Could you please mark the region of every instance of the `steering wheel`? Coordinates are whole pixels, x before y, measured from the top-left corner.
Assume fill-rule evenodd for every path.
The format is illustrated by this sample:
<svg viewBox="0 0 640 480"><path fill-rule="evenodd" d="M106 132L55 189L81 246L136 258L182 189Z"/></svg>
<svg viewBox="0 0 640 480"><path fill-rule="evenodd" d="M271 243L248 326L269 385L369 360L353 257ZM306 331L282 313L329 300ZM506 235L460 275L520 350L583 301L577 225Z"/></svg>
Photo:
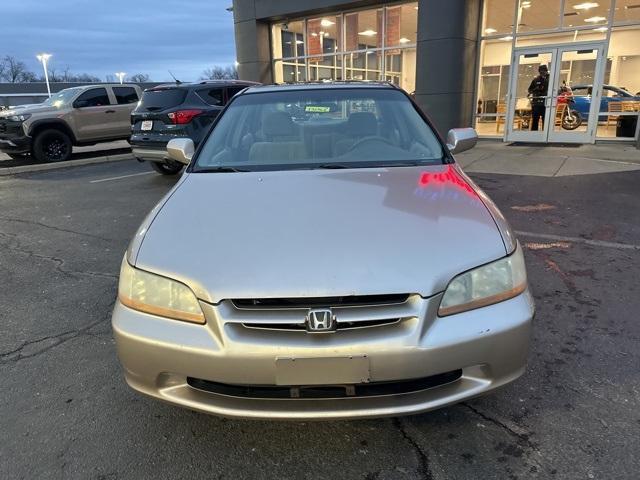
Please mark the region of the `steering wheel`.
<svg viewBox="0 0 640 480"><path fill-rule="evenodd" d="M346 153L348 153L362 146L363 144L377 142L386 144L390 146L394 146L391 141L386 138L379 136L368 136L362 138L358 140L348 149Z"/></svg>

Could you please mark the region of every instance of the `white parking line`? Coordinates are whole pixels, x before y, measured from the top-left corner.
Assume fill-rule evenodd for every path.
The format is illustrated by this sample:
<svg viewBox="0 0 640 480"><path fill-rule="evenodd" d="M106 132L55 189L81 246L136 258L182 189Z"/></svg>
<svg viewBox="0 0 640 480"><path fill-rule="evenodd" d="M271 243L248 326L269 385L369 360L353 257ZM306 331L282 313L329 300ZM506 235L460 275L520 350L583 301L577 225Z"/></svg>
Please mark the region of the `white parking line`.
<svg viewBox="0 0 640 480"><path fill-rule="evenodd" d="M100 179L94 180L92 180L88 183L99 183L109 181L122 179L137 176L151 174L156 173L151 171L150 171L148 172L143 172L125 175L119 176Z"/></svg>
<svg viewBox="0 0 640 480"><path fill-rule="evenodd" d="M515 234L523 237L537 238L557 241L561 241L579 243L600 247L620 249L640 250L640 245L622 243L588 239L577 237L570 237L558 235L520 231L516 231Z"/></svg>

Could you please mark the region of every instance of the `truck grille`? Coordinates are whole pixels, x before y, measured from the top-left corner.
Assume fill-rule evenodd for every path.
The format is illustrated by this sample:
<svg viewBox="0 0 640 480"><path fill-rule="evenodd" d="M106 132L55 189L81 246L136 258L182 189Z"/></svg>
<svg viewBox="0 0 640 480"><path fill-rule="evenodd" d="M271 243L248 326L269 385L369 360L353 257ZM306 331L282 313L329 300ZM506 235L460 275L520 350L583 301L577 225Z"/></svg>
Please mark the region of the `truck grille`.
<svg viewBox="0 0 640 480"><path fill-rule="evenodd" d="M336 320L336 330L376 327L392 325L411 318L420 317L423 306L422 298L418 295L399 294L397 295L378 295L329 297L254 299L238 299L222 301L216 308L216 314L222 323L240 324L246 328L295 331L306 332L306 317L311 308L330 308Z"/></svg>

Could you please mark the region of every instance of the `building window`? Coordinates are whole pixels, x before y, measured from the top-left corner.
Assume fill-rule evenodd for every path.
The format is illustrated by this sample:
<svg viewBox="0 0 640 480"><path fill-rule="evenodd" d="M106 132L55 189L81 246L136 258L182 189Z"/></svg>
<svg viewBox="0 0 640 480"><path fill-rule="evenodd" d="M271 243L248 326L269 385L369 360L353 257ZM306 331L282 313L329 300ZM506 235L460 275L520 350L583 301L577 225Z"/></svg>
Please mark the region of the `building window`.
<svg viewBox="0 0 640 480"><path fill-rule="evenodd" d="M338 80L388 80L410 92L415 91L415 76L418 2L407 2L377 8L313 17L291 21L280 21L272 24L272 49L274 82L287 82Z"/></svg>

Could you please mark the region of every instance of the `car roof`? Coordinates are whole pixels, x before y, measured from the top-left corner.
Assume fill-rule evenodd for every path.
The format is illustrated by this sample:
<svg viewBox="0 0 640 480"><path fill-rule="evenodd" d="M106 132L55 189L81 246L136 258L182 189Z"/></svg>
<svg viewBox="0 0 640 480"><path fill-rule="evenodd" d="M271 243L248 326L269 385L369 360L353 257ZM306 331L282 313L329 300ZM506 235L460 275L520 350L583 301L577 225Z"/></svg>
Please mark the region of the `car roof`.
<svg viewBox="0 0 640 480"><path fill-rule="evenodd" d="M276 84L252 86L240 93L242 95L257 93L262 93L283 91L315 90L352 88L363 89L397 89L397 87L389 82L367 81L332 81L330 82L306 82L294 83Z"/></svg>
<svg viewBox="0 0 640 480"><path fill-rule="evenodd" d="M184 89L190 89L205 85L216 85L221 87L230 86L243 86L245 87L262 85L260 83L251 81L227 79L221 79L219 80L206 80L194 83L190 82L170 83L158 85L147 89L144 91L155 90L160 90L173 88Z"/></svg>

